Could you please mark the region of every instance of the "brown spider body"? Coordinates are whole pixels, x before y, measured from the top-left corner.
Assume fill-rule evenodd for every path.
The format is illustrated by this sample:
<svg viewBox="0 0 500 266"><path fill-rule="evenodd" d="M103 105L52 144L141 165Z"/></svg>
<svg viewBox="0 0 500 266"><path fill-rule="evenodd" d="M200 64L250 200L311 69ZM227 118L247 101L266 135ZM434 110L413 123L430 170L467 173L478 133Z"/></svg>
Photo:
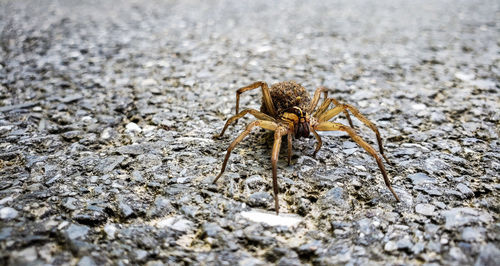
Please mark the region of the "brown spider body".
<svg viewBox="0 0 500 266"><path fill-rule="evenodd" d="M275 118L279 118L285 111L290 109L294 107L298 107L302 110L306 110L310 104L311 100L308 93L304 87L297 83L293 81L286 81L273 84L269 89L270 94L273 102L274 103L274 107L278 116L274 116L267 110L266 105L262 103L260 110L264 113L274 117ZM264 99L261 101L264 103Z"/></svg>
<svg viewBox="0 0 500 266"><path fill-rule="evenodd" d="M293 81L286 81L273 84L270 89L266 83L260 81L236 90L236 115L229 118L219 136L222 136L230 124L249 113L259 119L247 125L246 129L232 142L227 151L220 173L213 182L215 183L222 175L225 169L231 152L238 143L249 134L255 126L274 131L274 142L271 157L273 180L273 187L276 213L279 214L277 172L277 162L283 136L287 135L288 147L288 165L291 161L292 147L292 138L308 137L312 132L318 142L313 157L318 152L322 145L322 141L317 131L345 131L359 145L375 158L384 179L386 185L398 202L399 198L392 188L382 161L375 150L356 133L349 115L349 111L364 124L372 129L376 135L380 153L388 162L383 152L382 140L376 126L351 105L343 104L332 98L328 98L326 88L321 87L316 90L311 100L305 88ZM239 98L241 93L261 87L263 96L260 111L253 109L246 109L239 113ZM345 114L350 126L328 121L342 112ZM317 104L323 92L325 101L316 109ZM328 109L331 104L335 105L333 109Z"/></svg>
<svg viewBox="0 0 500 266"><path fill-rule="evenodd" d="M294 81L286 81L273 84L269 90L272 101L276 112L274 116L267 109L265 104L262 104L260 109L262 113L269 115L279 120L294 124L293 125L294 137L298 138L305 137L309 137L310 132L309 127L310 119L308 115L305 111L311 105L311 100L308 93L304 87ZM263 103L265 102L263 98Z"/></svg>

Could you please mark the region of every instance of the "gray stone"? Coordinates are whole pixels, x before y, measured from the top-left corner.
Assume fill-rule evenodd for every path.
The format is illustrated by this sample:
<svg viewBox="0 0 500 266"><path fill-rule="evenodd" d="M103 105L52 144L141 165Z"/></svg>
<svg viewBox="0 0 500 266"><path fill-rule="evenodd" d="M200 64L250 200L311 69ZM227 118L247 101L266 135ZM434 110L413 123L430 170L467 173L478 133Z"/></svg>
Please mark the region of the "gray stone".
<svg viewBox="0 0 500 266"><path fill-rule="evenodd" d="M216 237L222 229L221 228L221 227L216 224L212 223L206 223L202 225L203 234L208 237Z"/></svg>
<svg viewBox="0 0 500 266"><path fill-rule="evenodd" d="M10 254L10 263L17 265L35 264L38 258L36 247L32 246L33 247L28 247L23 249L19 251L15 251L11 253Z"/></svg>
<svg viewBox="0 0 500 266"><path fill-rule="evenodd" d="M438 214L433 210L435 210L435 206L430 204L417 204L415 207L415 212L416 212L423 215L430 216L434 216Z"/></svg>
<svg viewBox="0 0 500 266"><path fill-rule="evenodd" d="M118 205L121 215L126 218L132 216L134 214L134 210L123 200L121 200Z"/></svg>
<svg viewBox="0 0 500 266"><path fill-rule="evenodd" d="M319 202L322 206L324 209L335 208L339 208L345 210L349 210L350 206L348 199L348 195L345 194L343 189L340 187L336 187L331 189L327 192L321 197Z"/></svg>
<svg viewBox="0 0 500 266"><path fill-rule="evenodd" d="M480 251L479 255L476 260L474 265L476 266L485 265L497 265L498 260L500 257L500 249L497 247L492 243L487 243L489 244L482 245Z"/></svg>
<svg viewBox="0 0 500 266"><path fill-rule="evenodd" d="M104 226L104 230L106 234L109 239L114 239L116 235L117 230L118 230L114 224L108 224Z"/></svg>
<svg viewBox="0 0 500 266"><path fill-rule="evenodd" d="M391 251L397 250L397 246L396 242L395 242L391 240L392 241L388 241L384 246L384 250L388 252L393 252Z"/></svg>
<svg viewBox="0 0 500 266"><path fill-rule="evenodd" d="M467 256L463 253L461 249L457 247L451 247L449 251L449 256L453 258L453 260L457 261L458 262L464 262L464 263L468 261L468 260Z"/></svg>
<svg viewBox="0 0 500 266"><path fill-rule="evenodd" d="M467 197L471 197L475 195L474 194L472 190L466 185L462 183L460 183L457 185L457 189L463 194Z"/></svg>
<svg viewBox="0 0 500 266"><path fill-rule="evenodd" d="M244 183L249 189L254 190L259 188L263 185L265 184L265 180L259 175L253 175L245 179ZM239 175L238 176L239 178Z"/></svg>
<svg viewBox="0 0 500 266"><path fill-rule="evenodd" d="M493 219L490 214L482 212L472 208L467 208L454 208L449 210L441 211L441 215L445 216L446 221L445 226L448 229L479 222L485 223L489 222Z"/></svg>
<svg viewBox="0 0 500 266"><path fill-rule="evenodd" d="M0 230L0 241L8 239L10 237L13 230L11 227L5 227Z"/></svg>
<svg viewBox="0 0 500 266"><path fill-rule="evenodd" d="M5 220L10 220L16 218L18 215L18 211L13 208L9 207L4 207L0 209L0 219Z"/></svg>
<svg viewBox="0 0 500 266"><path fill-rule="evenodd" d="M408 174L408 178L412 180L413 185L431 184L436 183L436 180L430 177L424 173L417 173L409 175Z"/></svg>
<svg viewBox="0 0 500 266"><path fill-rule="evenodd" d="M69 239L73 240L76 239L82 239L86 237L90 229L89 227L81 225L72 224L66 229L66 233Z"/></svg>
<svg viewBox="0 0 500 266"><path fill-rule="evenodd" d="M480 227L466 227L462 229L462 233L461 236L464 241L473 242L478 242L484 240L485 236L484 235L486 230L484 228Z"/></svg>
<svg viewBox="0 0 500 266"><path fill-rule="evenodd" d="M96 170L100 173L103 174L108 173L111 171L122 162L126 158L122 156L111 156L102 160L100 164L96 166Z"/></svg>
<svg viewBox="0 0 500 266"><path fill-rule="evenodd" d="M181 232L188 232L194 230L194 223L189 220L186 219L181 216L175 216L177 217L172 217L161 220L157 223L158 228L163 228L167 227L174 230Z"/></svg>
<svg viewBox="0 0 500 266"><path fill-rule="evenodd" d="M311 241L311 242L304 244L298 247L297 252L299 255L304 256L310 256L315 255L321 253L322 247L321 241Z"/></svg>
<svg viewBox="0 0 500 266"><path fill-rule="evenodd" d="M273 201L273 196L267 192L256 192L252 194L249 197L247 202L249 206L254 207L265 207L270 206Z"/></svg>
<svg viewBox="0 0 500 266"><path fill-rule="evenodd" d="M106 222L107 218L108 218L106 213L100 208L96 209L98 210L89 210L89 209L81 211L78 212L73 215L73 220L74 220L82 224L91 225L95 226L96 225Z"/></svg>
<svg viewBox="0 0 500 266"><path fill-rule="evenodd" d="M78 200L76 198L70 197L63 200L63 207L64 207L69 210L74 210L78 209L78 205L74 204L78 202Z"/></svg>
<svg viewBox="0 0 500 266"><path fill-rule="evenodd" d="M77 266L93 266L97 265L93 259L93 258L89 256L85 256L81 258L78 263Z"/></svg>
<svg viewBox="0 0 500 266"><path fill-rule="evenodd" d="M411 248L411 252L415 254L421 254L425 247L425 243L423 242L418 242Z"/></svg>
<svg viewBox="0 0 500 266"><path fill-rule="evenodd" d="M148 256L148 252L147 251L140 249L138 249L134 251L136 260L141 261L142 261Z"/></svg>
<svg viewBox="0 0 500 266"><path fill-rule="evenodd" d="M256 258L250 257L249 258L245 258L238 262L238 265L241 266L263 266L267 264L263 261Z"/></svg>
<svg viewBox="0 0 500 266"><path fill-rule="evenodd" d="M411 250L413 246L413 244L411 240L407 237L403 237L403 238L398 240L396 243L397 249L400 250Z"/></svg>

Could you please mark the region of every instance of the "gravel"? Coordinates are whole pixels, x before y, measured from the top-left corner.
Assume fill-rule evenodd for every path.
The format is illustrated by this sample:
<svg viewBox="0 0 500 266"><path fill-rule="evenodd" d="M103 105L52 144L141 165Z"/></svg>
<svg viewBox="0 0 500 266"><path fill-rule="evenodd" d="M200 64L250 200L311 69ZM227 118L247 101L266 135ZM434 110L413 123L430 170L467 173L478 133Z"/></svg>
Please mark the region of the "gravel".
<svg viewBox="0 0 500 266"><path fill-rule="evenodd" d="M1 1L0 8L0 265L126 265L229 264L250 265L357 264L494 265L500 258L499 183L500 161L500 44L498 40L500 4L496 1L338 1L329 4L322 1L154 1L145 3L134 1ZM294 140L291 166L287 165L285 140L278 163L280 216L274 214L270 156L273 136L257 129L234 149L223 176L214 184L228 146L253 118L242 118L219 139L213 139L234 112L236 89L260 80L270 84L293 79L312 94L315 88L326 85L330 96L354 106L379 128L390 163L384 165L401 202L397 203L385 185L375 160L343 132L322 132L323 146L314 159L312 155L316 142L314 138ZM257 89L242 94L239 108L260 108L261 92ZM355 129L367 142L376 146L374 133L353 117ZM342 113L334 121L348 124Z"/></svg>

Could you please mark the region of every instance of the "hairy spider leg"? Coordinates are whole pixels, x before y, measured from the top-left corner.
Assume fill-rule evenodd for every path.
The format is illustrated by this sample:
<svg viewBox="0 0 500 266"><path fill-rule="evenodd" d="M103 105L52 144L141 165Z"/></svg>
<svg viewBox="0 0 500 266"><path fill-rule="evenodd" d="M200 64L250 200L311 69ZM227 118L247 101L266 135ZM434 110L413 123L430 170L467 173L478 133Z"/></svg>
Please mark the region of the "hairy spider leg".
<svg viewBox="0 0 500 266"><path fill-rule="evenodd" d="M314 135L317 141L317 145L313 154L313 157L315 157L317 153L320 149L322 145L322 141L321 138L314 128L315 127L310 126L310 130Z"/></svg>
<svg viewBox="0 0 500 266"><path fill-rule="evenodd" d="M227 163L228 160L230 156L231 152L237 144L243 140L251 131L253 128L257 126L266 129L274 131L278 128L278 124L274 122L270 121L258 120L247 125L246 129L231 143L227 150L227 152L220 172L213 182L214 184L221 177L225 170Z"/></svg>
<svg viewBox="0 0 500 266"><path fill-rule="evenodd" d="M339 123L335 123L327 121L324 121L314 126L314 129L320 131L342 131L347 132L352 139L359 145L365 149L369 154L373 156L376 160L380 170L383 176L385 184L391 192L397 201L400 201L398 196L392 188L388 177L382 161L375 151L375 149L366 142L359 136L355 133L354 129Z"/></svg>
<svg viewBox="0 0 500 266"><path fill-rule="evenodd" d="M274 141L271 158L272 167L273 181L273 188L275 203L275 209L277 216L279 213L278 187L277 178L277 163L281 145L282 137L286 134L288 133L286 128L282 127L278 127L275 132L274 137Z"/></svg>
<svg viewBox="0 0 500 266"><path fill-rule="evenodd" d="M215 137L219 137L223 136L224 133L230 124L231 124L248 113L249 113L258 119L268 121L275 121L275 119L270 116L259 111L254 109L246 109L241 112L229 118L225 124L224 128L220 134L215 136Z"/></svg>
<svg viewBox="0 0 500 266"><path fill-rule="evenodd" d="M324 95L325 100L326 102L328 91L327 93L327 89L324 87L318 87L315 92L312 100L307 110L307 113L312 113L312 112L316 107L319 101L322 92Z"/></svg>
<svg viewBox="0 0 500 266"><path fill-rule="evenodd" d="M333 98L327 98L313 115L314 117L318 117L324 113L327 110L331 103L332 103L336 106L341 105L340 102ZM351 118L347 110L345 110L343 111L351 127L354 128Z"/></svg>
<svg viewBox="0 0 500 266"><path fill-rule="evenodd" d="M276 112L274 108L274 104L273 104L268 85L264 82L262 81L258 81L248 86L244 87L241 88L236 91L236 114L238 114L239 110L239 102L240 94L246 91L252 90L260 87L262 88L263 100L267 110L270 112L271 116L275 117L276 116Z"/></svg>
<svg viewBox="0 0 500 266"><path fill-rule="evenodd" d="M387 163L391 164L387 157L385 156L381 137L377 127L363 115L354 107L350 105L346 104L339 104L334 108L329 110L318 116L318 122L322 122L327 121L337 115L341 112L347 112L347 109L364 124L370 128L376 135L380 153L386 161Z"/></svg>

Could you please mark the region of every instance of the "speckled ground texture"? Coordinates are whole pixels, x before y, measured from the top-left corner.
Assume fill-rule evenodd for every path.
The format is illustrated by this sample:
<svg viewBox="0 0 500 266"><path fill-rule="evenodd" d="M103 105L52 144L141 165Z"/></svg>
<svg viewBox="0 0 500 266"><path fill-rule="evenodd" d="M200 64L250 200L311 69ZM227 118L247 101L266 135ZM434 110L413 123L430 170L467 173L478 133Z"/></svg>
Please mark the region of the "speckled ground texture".
<svg viewBox="0 0 500 266"><path fill-rule="evenodd" d="M500 144L499 140L500 100L500 3L496 1L384 1L286 1L270 4L265 1L44 1L1 1L0 13L0 264L19 265L181 264L254 265L416 264L493 265L500 259ZM253 118L243 118L220 139L212 139L235 110L235 90L260 79L270 84L293 79L312 92L321 85L328 87L330 95L357 108L379 127L391 165L385 165L401 202L397 203L385 186L375 160L342 132L322 133L324 146L313 159L315 138L295 140L291 167L286 164L286 143L282 148L278 166L281 218L299 223L272 225L273 218L259 224L252 216L274 213L270 159L273 136L264 130L255 130L233 152L224 175L217 184L211 184L221 166L227 147ZM242 95L241 107L260 108L261 91L255 90ZM355 130L370 143L376 145L374 133L354 118ZM334 121L347 123L341 114Z"/></svg>

